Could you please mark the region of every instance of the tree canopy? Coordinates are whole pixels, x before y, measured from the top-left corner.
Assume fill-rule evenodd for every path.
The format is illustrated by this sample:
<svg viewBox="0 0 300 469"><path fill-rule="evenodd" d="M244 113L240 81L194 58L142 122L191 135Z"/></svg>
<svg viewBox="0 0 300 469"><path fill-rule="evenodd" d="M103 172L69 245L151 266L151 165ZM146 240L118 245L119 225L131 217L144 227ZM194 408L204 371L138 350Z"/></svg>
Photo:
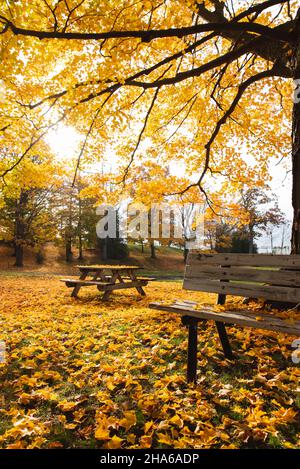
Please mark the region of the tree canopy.
<svg viewBox="0 0 300 469"><path fill-rule="evenodd" d="M2 158L0 164L2 180L24 159L36 152L48 153L44 136L62 122L75 127L82 136L82 145L78 151L75 179L79 170L101 159L108 148L118 156L118 171L115 175L115 183L127 182L132 166L149 159L164 164L183 164L187 184L181 191L197 185L210 202L212 181L218 179L224 190L235 190L244 184L261 185L269 179L269 163L287 157L291 152L290 134L292 130L292 79L299 78L299 25L296 1L225 1L165 0L117 1L25 0L0 2L1 42L1 109L0 118L1 148L10 149L12 159ZM298 149L296 142L297 126L294 119L293 162ZM294 208L298 210L297 195L294 187ZM164 192L172 192L172 188L165 188Z"/></svg>

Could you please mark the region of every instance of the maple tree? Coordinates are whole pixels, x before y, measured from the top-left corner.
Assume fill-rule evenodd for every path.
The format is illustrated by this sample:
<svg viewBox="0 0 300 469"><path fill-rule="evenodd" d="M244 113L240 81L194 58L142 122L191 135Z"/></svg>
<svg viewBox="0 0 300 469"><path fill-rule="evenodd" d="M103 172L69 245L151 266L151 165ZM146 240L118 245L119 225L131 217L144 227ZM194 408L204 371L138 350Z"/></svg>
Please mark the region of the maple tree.
<svg viewBox="0 0 300 469"><path fill-rule="evenodd" d="M23 0L0 3L2 66L0 74L2 107L0 119L1 145L14 149L14 159L0 161L2 179L37 147L44 145L45 134L63 121L75 127L85 138L78 157L77 174L84 161L93 162L110 144L121 157L120 164L123 170L120 180L126 181L133 161L141 157L139 146L148 139L152 140L146 158L159 158L162 164L167 161L184 162L186 176L198 174L197 180L188 184L186 189L195 184L209 198L207 175L226 177L234 188L249 180L256 184L267 178L270 157L281 158L290 154L291 115L293 115L292 149L294 221L293 226L293 253L300 250L299 220L300 208L299 170L300 112L297 98L292 111L293 80L300 77L299 25L298 2L285 0L248 1L230 2L218 0L197 1L184 0L102 1ZM255 157L255 165L244 160L245 151Z"/></svg>
<svg viewBox="0 0 300 469"><path fill-rule="evenodd" d="M55 236L57 227L53 205L55 205L56 193L61 189L61 182L60 177L62 173L60 165L53 162L51 158L47 157L42 157L35 155L21 162L14 171L7 176L6 184L0 192L0 208L1 238L13 244L17 267L23 267L24 246L29 246L33 247L36 253L38 259L41 255L41 250L43 245L46 241L53 240Z"/></svg>

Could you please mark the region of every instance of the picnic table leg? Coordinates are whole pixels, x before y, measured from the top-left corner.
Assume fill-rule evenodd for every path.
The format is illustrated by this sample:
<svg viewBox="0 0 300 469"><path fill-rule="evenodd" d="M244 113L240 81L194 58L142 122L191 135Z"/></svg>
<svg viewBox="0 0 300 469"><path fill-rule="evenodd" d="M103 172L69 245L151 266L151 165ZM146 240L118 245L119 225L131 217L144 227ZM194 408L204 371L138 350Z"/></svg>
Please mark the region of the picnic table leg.
<svg viewBox="0 0 300 469"><path fill-rule="evenodd" d="M135 274L131 271L128 271L128 274L132 281L138 281L138 279ZM137 286L135 287L138 292L139 293L143 296L146 296L146 294L142 287L143 286Z"/></svg>
<svg viewBox="0 0 300 469"><path fill-rule="evenodd" d="M222 322L215 321L218 333L222 346L225 358L233 360L232 359L234 358L230 344L226 330L224 323Z"/></svg>
<svg viewBox="0 0 300 469"><path fill-rule="evenodd" d="M75 297L75 299L78 295L79 289L80 291L81 286L80 284L76 284L71 294L71 297ZM86 272L82 272L79 278L81 280L85 280L86 276L87 278L88 273Z"/></svg>
<svg viewBox="0 0 300 469"><path fill-rule="evenodd" d="M111 291L107 290L106 289L101 299L103 301L107 301L111 293Z"/></svg>
<svg viewBox="0 0 300 469"><path fill-rule="evenodd" d="M136 289L142 296L146 296L146 294L142 287L141 286L137 286Z"/></svg>
<svg viewBox="0 0 300 469"><path fill-rule="evenodd" d="M103 295L101 299L103 300L101 301L107 301L112 292L111 288L110 290L105 290ZM119 273L117 272L113 274L111 278L110 283L114 285L119 277ZM100 289L99 290L100 292Z"/></svg>

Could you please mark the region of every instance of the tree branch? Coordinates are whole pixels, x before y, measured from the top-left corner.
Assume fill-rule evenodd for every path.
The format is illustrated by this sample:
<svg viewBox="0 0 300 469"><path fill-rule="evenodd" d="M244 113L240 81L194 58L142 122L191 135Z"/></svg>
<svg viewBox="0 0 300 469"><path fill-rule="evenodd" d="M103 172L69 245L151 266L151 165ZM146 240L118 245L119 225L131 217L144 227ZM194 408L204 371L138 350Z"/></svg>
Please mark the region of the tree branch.
<svg viewBox="0 0 300 469"><path fill-rule="evenodd" d="M198 187L207 199L207 195L202 186L203 180L209 168L211 148L220 131L221 127L226 123L228 118L231 116L247 88L256 82L266 78L274 76L274 69L270 69L259 73L251 77L244 82L240 84L236 95L230 106L224 114L219 120L209 140L205 146L206 151L205 156L204 167L200 176L197 182L189 184L180 194L184 194L193 187ZM173 193L168 195L174 195Z"/></svg>
<svg viewBox="0 0 300 469"><path fill-rule="evenodd" d="M137 143L131 155L130 160L127 166L124 171L124 174L122 180L123 184L125 183L129 170L134 160L134 157L138 149L144 133L146 129L149 118L153 108L159 92L159 88L157 88L152 99L151 103L144 120L144 123L138 138Z"/></svg>
<svg viewBox="0 0 300 469"><path fill-rule="evenodd" d="M252 53L272 62L280 62L283 72L286 68L286 49L284 48L284 44L277 41L272 43L269 41L263 41L252 45ZM277 4L287 3L289 6L289 0L267 0L258 5L251 6L246 10L242 12L232 19L231 22L235 22L250 16L250 15L254 13L258 14ZM230 24L225 16L219 11L210 11L202 3L198 5L198 12L201 17L209 23L213 23L217 22ZM240 41L241 39L240 33L232 30L221 33L221 36L233 42ZM282 30L282 29L292 31L294 26L294 20L291 20L275 28L276 32ZM243 36L243 41L248 41L252 39L252 35L244 31Z"/></svg>
<svg viewBox="0 0 300 469"><path fill-rule="evenodd" d="M198 24L191 26L179 28L175 28L152 30L126 30L115 31L83 33L77 32L43 31L29 29L18 27L12 22L3 16L0 16L1 22L16 35L35 37L39 39L56 39L79 40L83 41L90 40L97 40L123 38L136 38L140 39L144 42L149 42L155 39L160 38L177 37L181 38L187 36L207 32L216 32L220 33L233 32L245 32L257 34L266 39L272 39L276 41L290 42L294 42L294 35L290 32L277 27L273 28L257 23L241 22L210 23Z"/></svg>

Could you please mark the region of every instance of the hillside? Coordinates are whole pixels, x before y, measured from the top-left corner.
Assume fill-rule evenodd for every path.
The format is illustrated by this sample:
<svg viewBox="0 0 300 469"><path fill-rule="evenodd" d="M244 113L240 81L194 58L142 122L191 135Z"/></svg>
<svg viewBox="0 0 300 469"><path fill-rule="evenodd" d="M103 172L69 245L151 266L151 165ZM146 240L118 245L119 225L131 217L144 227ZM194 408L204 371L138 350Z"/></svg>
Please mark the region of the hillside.
<svg viewBox="0 0 300 469"><path fill-rule="evenodd" d="M15 260L12 254L12 249L4 245L0 245L0 271L19 272L33 272L37 274L42 274L47 273L56 275L66 274L70 275L78 273L76 267L79 263L84 263L88 264L95 263L104 263L95 249L89 249L84 252L84 260L78 261L78 253L74 249L74 258L73 262L69 264L64 261L64 250L51 243L45 246L44 251L44 255L45 259L43 264L37 264L33 250L29 248L25 248L24 264L24 268L16 268L14 265ZM182 251L177 249L163 246L157 248L157 259L150 259L150 252L148 247L144 247L144 253L141 252L140 246L130 245L130 256L126 263L130 265L139 265L145 269L144 273L152 276L165 278L170 277L182 277L184 268L183 256ZM121 264L123 261L110 261L106 263L113 264Z"/></svg>

